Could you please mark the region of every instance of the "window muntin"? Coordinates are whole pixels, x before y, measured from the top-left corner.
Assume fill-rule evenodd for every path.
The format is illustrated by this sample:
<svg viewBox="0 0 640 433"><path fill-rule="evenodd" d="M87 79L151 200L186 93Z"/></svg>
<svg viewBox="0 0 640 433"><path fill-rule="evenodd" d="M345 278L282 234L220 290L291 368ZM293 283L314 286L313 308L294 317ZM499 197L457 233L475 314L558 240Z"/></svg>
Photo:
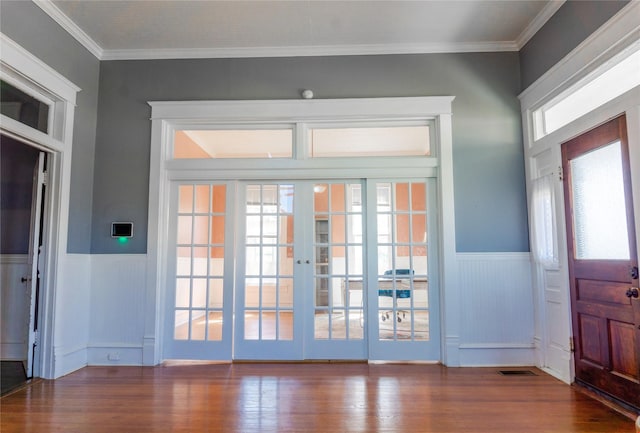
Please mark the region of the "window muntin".
<svg viewBox="0 0 640 433"><path fill-rule="evenodd" d="M430 156L430 132L428 124L411 126L335 127L336 128L313 127L308 130L308 150L310 158L337 157L356 157L375 156L379 157L396 156Z"/></svg>
<svg viewBox="0 0 640 433"><path fill-rule="evenodd" d="M174 137L173 159L225 159L234 158L238 159L253 158L265 159L276 158L293 158L293 132L291 128L273 129L258 128L260 129L247 129L177 130Z"/></svg>

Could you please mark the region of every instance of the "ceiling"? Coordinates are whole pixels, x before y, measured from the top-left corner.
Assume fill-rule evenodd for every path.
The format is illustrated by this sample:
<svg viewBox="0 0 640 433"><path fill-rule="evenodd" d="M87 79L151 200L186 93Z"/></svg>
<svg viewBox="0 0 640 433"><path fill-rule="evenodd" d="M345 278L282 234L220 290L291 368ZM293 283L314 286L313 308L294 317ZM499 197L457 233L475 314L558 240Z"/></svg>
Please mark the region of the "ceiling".
<svg viewBox="0 0 640 433"><path fill-rule="evenodd" d="M517 51L556 12L565 0L449 0L409 1L399 0L375 1L353 0L349 1L305 0L276 1L268 0L247 1L133 0L128 1L112 0L33 0L100 59L125 59L282 56L490 51Z"/></svg>

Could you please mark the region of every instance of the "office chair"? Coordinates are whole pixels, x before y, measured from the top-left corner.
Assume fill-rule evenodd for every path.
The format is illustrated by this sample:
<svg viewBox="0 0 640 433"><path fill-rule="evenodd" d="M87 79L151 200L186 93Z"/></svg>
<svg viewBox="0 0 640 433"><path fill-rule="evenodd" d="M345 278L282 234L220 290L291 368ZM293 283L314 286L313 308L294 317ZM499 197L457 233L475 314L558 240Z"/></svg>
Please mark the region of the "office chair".
<svg viewBox="0 0 640 433"><path fill-rule="evenodd" d="M407 299L411 297L411 289L403 289L394 288L390 289L379 289L378 296L394 298L394 289L395 291L395 299ZM393 275L413 275L414 271L410 269L396 269L395 272L391 270L384 271L384 275L389 277L391 280ZM406 318L407 310L396 310L396 318L398 322L401 322L403 318ZM393 314L393 310L383 311L381 315L382 321L386 321Z"/></svg>

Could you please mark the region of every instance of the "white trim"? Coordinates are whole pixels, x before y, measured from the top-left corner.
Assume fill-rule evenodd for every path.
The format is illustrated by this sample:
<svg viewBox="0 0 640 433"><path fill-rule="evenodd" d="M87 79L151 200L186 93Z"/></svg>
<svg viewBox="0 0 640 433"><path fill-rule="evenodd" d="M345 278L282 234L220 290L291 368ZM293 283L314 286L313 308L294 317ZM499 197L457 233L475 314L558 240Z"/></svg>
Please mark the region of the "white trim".
<svg viewBox="0 0 640 433"><path fill-rule="evenodd" d="M532 110L537 106L548 101L582 77L628 46L630 42L640 38L640 22L638 18L640 14L640 1L631 1L614 16L532 84L519 95L523 107Z"/></svg>
<svg viewBox="0 0 640 433"><path fill-rule="evenodd" d="M560 144L622 113L627 113L628 134L634 208L636 213L636 232L640 234L640 175L640 131L636 123L640 115L640 86L633 89L586 114L557 130L535 141L533 112L577 83L640 39L640 2L632 1L518 96L521 102L528 204L531 205L532 180L544 174L553 173L556 184L556 215L558 250L560 262L553 279L548 281L549 275L542 267L532 264L532 278L534 293L536 332L534 337L536 365L566 383L571 383L574 375L572 357L567 336L572 335L566 234L563 187L559 178L561 162ZM553 311L553 327L546 322ZM555 307L551 310L546 304L551 304ZM640 248L640 235L637 240Z"/></svg>
<svg viewBox="0 0 640 433"><path fill-rule="evenodd" d="M415 54L488 52L509 52L518 51L519 47L517 41L491 41L489 42L461 42L409 44L367 44L314 46L252 47L220 48L191 48L169 49L122 49L104 50L100 60L135 60L168 59L230 58L296 57L335 56L366 55Z"/></svg>
<svg viewBox="0 0 640 433"><path fill-rule="evenodd" d="M34 373L37 377L52 378L69 371L57 361L65 364L66 355L60 356L60 348L54 345L55 339L61 334L55 323L56 310L60 301L56 297L58 290L65 287L64 267L68 260L67 247L70 181L74 115L76 94L80 89L68 80L3 34L0 34L0 55L2 66L2 76L9 75L35 90L39 90L54 101L54 117L48 135L3 116L1 126L2 132L19 139L49 153L48 170L49 178L45 208L46 217L42 256L42 269L40 317L40 359L39 367Z"/></svg>
<svg viewBox="0 0 640 433"><path fill-rule="evenodd" d="M374 98L327 100L224 101L150 102L152 110L149 198L149 217L147 297L145 311L145 342L143 364L148 365L158 364L161 356L162 334L166 284L162 276L166 261L166 241L169 228L169 179L171 175L168 162L169 148L173 139L172 132L176 125L249 122L271 122L340 121L434 119L438 139L433 143L437 156L430 159L438 160L438 225L440 229L439 244L441 283L441 304L445 306L457 299L455 241L455 220L453 186L453 167L451 106L454 96L440 97ZM443 315L441 335L450 335L449 329L458 330L460 317L454 314ZM447 350L441 354L448 365L457 365L457 344L454 348L447 344ZM379 177L394 176L398 169L385 172L386 158L379 158L375 175ZM277 175L283 179L291 175L291 171L279 170ZM195 170L189 176L194 176Z"/></svg>
<svg viewBox="0 0 640 433"><path fill-rule="evenodd" d="M545 6L521 33L516 39L515 43L519 51L533 36L534 36L559 9L567 0L550 0Z"/></svg>
<svg viewBox="0 0 640 433"><path fill-rule="evenodd" d="M39 7L66 31L88 50L93 55L100 60L103 60L104 52L103 48L73 21L56 6L51 0L32 0Z"/></svg>

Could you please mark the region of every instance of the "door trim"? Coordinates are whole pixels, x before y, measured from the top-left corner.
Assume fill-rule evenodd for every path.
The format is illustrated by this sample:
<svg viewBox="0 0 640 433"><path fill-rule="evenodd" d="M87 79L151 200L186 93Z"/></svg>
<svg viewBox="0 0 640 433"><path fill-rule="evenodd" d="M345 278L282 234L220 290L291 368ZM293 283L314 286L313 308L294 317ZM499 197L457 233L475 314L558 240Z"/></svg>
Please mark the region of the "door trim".
<svg viewBox="0 0 640 433"><path fill-rule="evenodd" d="M441 97L375 98L324 100L214 101L150 102L152 114L149 199L148 271L143 358L143 365L154 365L161 362L162 329L165 318L166 281L161 276L166 259L168 220L168 185L170 180L202 177L201 171L195 168L180 172L173 172L167 165L173 137L172 132L175 125L191 122L199 125L235 122L290 122L297 124L307 121L390 120L409 120L430 119L434 122L436 137L432 146L437 157L425 158L424 169L417 167L417 177L427 177L430 170L437 176L438 214L438 227L440 238L438 248L441 301L440 310L444 320L441 324L442 362L450 366L458 366L461 316L458 306L460 300L456 270L454 193L453 186L452 116L451 106L454 96ZM398 173L385 170L385 159L380 159L377 166L363 167L364 175L354 172L347 176L342 173L338 177L397 177ZM333 178L330 169L323 175L294 167L288 167L277 171L278 178ZM247 170L240 173L226 172L225 179L264 179L267 170ZM435 165L426 161L437 161Z"/></svg>

